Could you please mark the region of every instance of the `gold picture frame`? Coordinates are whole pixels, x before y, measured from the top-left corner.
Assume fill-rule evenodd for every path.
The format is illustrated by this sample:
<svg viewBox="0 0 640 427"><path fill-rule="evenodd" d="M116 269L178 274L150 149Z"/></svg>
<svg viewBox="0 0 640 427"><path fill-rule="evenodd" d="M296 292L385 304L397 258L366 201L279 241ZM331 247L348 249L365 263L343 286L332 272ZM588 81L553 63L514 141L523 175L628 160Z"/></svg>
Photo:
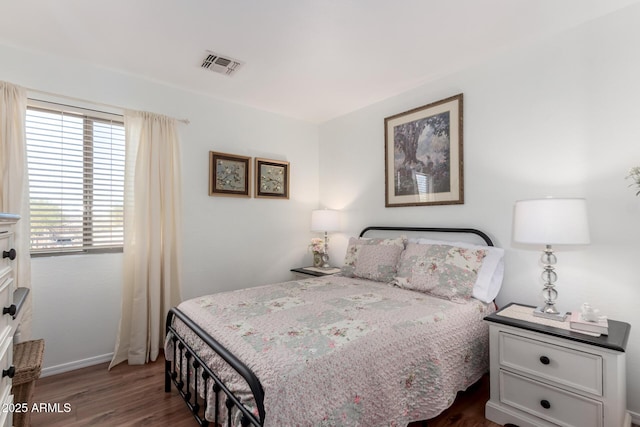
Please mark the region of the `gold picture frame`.
<svg viewBox="0 0 640 427"><path fill-rule="evenodd" d="M290 166L289 162L283 161L260 158L255 158L255 198L289 199Z"/></svg>
<svg viewBox="0 0 640 427"><path fill-rule="evenodd" d="M389 207L464 204L463 165L463 93L385 118L385 206Z"/></svg>
<svg viewBox="0 0 640 427"><path fill-rule="evenodd" d="M250 197L251 169L251 157L237 155L225 153L210 151L209 196L244 197Z"/></svg>

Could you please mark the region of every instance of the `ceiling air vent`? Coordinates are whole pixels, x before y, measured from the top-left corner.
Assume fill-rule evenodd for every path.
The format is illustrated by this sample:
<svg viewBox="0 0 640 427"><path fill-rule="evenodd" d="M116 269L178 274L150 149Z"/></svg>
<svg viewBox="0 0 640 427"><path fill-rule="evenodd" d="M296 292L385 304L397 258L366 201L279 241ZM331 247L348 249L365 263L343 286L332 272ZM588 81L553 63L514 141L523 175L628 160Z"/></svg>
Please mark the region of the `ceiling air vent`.
<svg viewBox="0 0 640 427"><path fill-rule="evenodd" d="M231 76L243 65L243 62L237 60L229 57L220 55L216 53L210 51L206 51L206 55L201 64L201 68L207 69L214 72Z"/></svg>

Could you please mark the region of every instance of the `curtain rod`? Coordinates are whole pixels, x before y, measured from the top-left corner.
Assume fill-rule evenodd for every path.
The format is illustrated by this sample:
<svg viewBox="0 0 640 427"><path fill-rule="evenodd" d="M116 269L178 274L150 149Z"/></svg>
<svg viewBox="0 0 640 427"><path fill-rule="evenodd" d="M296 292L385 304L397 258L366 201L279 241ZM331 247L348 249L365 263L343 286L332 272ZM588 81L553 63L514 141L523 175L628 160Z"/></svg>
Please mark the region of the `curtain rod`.
<svg viewBox="0 0 640 427"><path fill-rule="evenodd" d="M48 96L51 96L89 104L110 108L121 110L126 110L128 109L118 106L104 103L100 103L79 98L67 96L35 89L28 88L24 88L27 92L32 92ZM177 121L188 125L190 123L189 119L179 119L173 118ZM45 101L44 99L40 101Z"/></svg>

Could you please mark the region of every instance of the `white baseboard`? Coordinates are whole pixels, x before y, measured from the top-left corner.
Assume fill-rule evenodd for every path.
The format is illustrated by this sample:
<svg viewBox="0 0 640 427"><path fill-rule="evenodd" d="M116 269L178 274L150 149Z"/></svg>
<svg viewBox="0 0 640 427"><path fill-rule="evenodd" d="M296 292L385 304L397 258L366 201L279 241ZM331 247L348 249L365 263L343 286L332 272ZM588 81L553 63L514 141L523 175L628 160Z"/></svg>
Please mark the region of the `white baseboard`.
<svg viewBox="0 0 640 427"><path fill-rule="evenodd" d="M629 411L628 411L631 416L631 420L632 424L640 426L640 413Z"/></svg>
<svg viewBox="0 0 640 427"><path fill-rule="evenodd" d="M86 367L92 366L103 363L110 362L113 356L113 353L106 354L89 358L58 365L43 368L42 370L41 377L45 377L63 373L75 370Z"/></svg>

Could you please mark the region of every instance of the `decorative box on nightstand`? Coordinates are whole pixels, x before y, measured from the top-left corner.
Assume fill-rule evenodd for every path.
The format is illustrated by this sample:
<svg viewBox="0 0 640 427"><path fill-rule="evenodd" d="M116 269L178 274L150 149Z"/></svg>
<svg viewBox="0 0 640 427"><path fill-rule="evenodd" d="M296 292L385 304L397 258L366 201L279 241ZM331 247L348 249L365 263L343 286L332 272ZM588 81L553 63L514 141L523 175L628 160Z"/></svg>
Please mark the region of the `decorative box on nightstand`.
<svg viewBox="0 0 640 427"><path fill-rule="evenodd" d="M521 427L579 426L584 427L618 427L631 425L630 417L626 409L625 351L630 331L630 324L609 319L609 336L594 336L569 330L569 323L539 318L532 315L534 307L512 304L484 318L490 326L490 399L486 405L486 418L501 425L512 424Z"/></svg>
<svg viewBox="0 0 640 427"><path fill-rule="evenodd" d="M327 268L313 267L301 267L289 270L294 273L294 278L300 278L319 277L336 274L336 273L340 272L340 268L334 267Z"/></svg>

